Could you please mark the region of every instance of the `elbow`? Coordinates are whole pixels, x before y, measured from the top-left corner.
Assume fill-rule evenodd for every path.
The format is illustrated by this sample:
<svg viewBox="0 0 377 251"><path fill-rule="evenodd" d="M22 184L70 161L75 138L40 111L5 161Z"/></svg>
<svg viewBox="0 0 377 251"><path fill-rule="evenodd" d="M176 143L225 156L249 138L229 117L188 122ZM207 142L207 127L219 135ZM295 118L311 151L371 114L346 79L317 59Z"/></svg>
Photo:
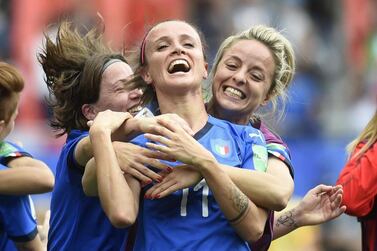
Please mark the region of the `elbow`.
<svg viewBox="0 0 377 251"><path fill-rule="evenodd" d="M290 199L292 194L292 190L287 188L285 188L278 190L274 199L273 197L273 207L269 209L276 211L280 211L286 208Z"/></svg>
<svg viewBox="0 0 377 251"><path fill-rule="evenodd" d="M136 220L136 213L131 212L124 210L117 210L117 212L111 212L108 217L112 225L117 228L125 228L130 226L134 224Z"/></svg>
<svg viewBox="0 0 377 251"><path fill-rule="evenodd" d="M53 190L55 182L55 179L53 174L51 170L46 166L45 170L42 171L39 176L39 180L40 192L43 193L50 192Z"/></svg>
<svg viewBox="0 0 377 251"><path fill-rule="evenodd" d="M256 224L259 226L255 226L253 227L248 235L249 236L245 239L248 243L252 243L257 241L263 236L265 225L263 224Z"/></svg>

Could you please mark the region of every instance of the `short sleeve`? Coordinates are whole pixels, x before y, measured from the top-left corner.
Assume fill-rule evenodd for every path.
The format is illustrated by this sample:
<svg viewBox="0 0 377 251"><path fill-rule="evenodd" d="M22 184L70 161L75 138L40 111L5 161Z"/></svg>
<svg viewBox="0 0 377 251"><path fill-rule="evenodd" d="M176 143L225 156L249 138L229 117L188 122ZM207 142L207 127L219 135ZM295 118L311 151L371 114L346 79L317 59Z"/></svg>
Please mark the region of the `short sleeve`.
<svg viewBox="0 0 377 251"><path fill-rule="evenodd" d="M3 231L5 231L10 239L16 242L26 242L34 239L38 232L37 229L37 224L35 214L34 206L30 196L0 196L0 207L1 219L3 222Z"/></svg>
<svg viewBox="0 0 377 251"><path fill-rule="evenodd" d="M22 157L33 157L21 147L16 144L10 142L4 141L0 143L0 164L7 165L9 161L15 158Z"/></svg>
<svg viewBox="0 0 377 251"><path fill-rule="evenodd" d="M245 130L243 135L243 139L245 144L245 150L242 167L252 167L256 170L265 172L267 168L267 161L268 155L264 137L260 131L251 127L248 127L249 130Z"/></svg>

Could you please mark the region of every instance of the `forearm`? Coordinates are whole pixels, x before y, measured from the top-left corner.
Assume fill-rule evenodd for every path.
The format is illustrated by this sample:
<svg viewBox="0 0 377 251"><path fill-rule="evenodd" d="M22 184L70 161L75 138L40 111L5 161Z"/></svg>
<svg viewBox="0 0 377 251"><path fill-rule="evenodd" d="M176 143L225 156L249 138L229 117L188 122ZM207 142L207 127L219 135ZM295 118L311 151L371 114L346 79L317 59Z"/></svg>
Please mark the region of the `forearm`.
<svg viewBox="0 0 377 251"><path fill-rule="evenodd" d="M136 202L133 193L123 175L123 173L120 168L110 138L110 133L99 130L93 132L90 136L93 146L93 151L96 163L97 174L98 192L102 207L114 226L119 227L126 227L132 224L136 217L135 207L134 205Z"/></svg>
<svg viewBox="0 0 377 251"><path fill-rule="evenodd" d="M282 212L275 217L274 221L273 238L274 240L293 231L299 227L300 227L299 222L299 220L297 214L297 210L293 209L287 210L289 211Z"/></svg>
<svg viewBox="0 0 377 251"><path fill-rule="evenodd" d="M244 194L238 188L232 181L228 175L215 163L212 162L205 165L207 167L200 170L201 172L225 216L243 239L249 242L252 242L258 240L262 234L267 217L267 212L264 210L259 208Z"/></svg>
<svg viewBox="0 0 377 251"><path fill-rule="evenodd" d="M293 192L293 181L285 164L280 161L273 163L269 160L269 163L267 173L222 165L222 169L229 175L232 180L243 193L247 195L249 199L259 206L265 208L276 211L279 211L285 208ZM275 166L271 165L275 164Z"/></svg>
<svg viewBox="0 0 377 251"><path fill-rule="evenodd" d="M0 193L8 195L15 195L36 194L49 192L53 189L54 183L54 178L53 174L47 165L42 162L38 160L33 159L29 157L21 157L11 160L8 164L9 169L1 170L0 173Z"/></svg>
<svg viewBox="0 0 377 251"><path fill-rule="evenodd" d="M91 142L89 136L82 138L77 144L75 148L74 155L76 162L81 166L85 167L87 163L93 156L93 151Z"/></svg>
<svg viewBox="0 0 377 251"><path fill-rule="evenodd" d="M85 168L84 173L82 178L82 182L83 190L86 196L98 196L98 188L97 179L96 164L94 158L93 158L89 160Z"/></svg>

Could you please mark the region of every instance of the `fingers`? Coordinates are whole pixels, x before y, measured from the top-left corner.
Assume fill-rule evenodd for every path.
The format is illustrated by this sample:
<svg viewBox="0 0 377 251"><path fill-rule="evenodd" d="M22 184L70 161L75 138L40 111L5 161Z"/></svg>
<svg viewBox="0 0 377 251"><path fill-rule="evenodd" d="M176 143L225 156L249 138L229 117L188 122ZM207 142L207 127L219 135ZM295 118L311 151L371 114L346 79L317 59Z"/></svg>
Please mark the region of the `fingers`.
<svg viewBox="0 0 377 251"><path fill-rule="evenodd" d="M321 185L318 185L309 191L308 193L318 196L324 193L329 192L331 191L333 187L332 186L328 186L323 184L319 184Z"/></svg>
<svg viewBox="0 0 377 251"><path fill-rule="evenodd" d="M185 120L184 120L180 117L176 115L172 115L169 119L162 117L157 118L157 122L161 125L167 128L171 131L176 132L180 131L182 129L186 132L192 136L194 133Z"/></svg>
<svg viewBox="0 0 377 251"><path fill-rule="evenodd" d="M88 122L87 120L87 126L90 127L93 125L93 120L89 120Z"/></svg>
<svg viewBox="0 0 377 251"><path fill-rule="evenodd" d="M145 197L145 198L150 199L156 199L161 198L161 193L165 194L163 195L165 196L171 193L165 192L166 190L173 191L173 189L168 189L177 184L175 180L173 179L165 179L160 183L156 184L146 192Z"/></svg>
<svg viewBox="0 0 377 251"><path fill-rule="evenodd" d="M168 138L161 136L148 133L145 133L144 136L151 141L156 142L162 144L166 146L168 146L172 143L171 142Z"/></svg>
<svg viewBox="0 0 377 251"><path fill-rule="evenodd" d="M156 143L147 142L146 145L148 148L158 151L163 152L168 154L170 152L168 147L167 146L155 144Z"/></svg>
<svg viewBox="0 0 377 251"><path fill-rule="evenodd" d="M132 166L130 166L124 170L124 172L131 175L137 179L144 185L150 184L152 181L153 180L158 181L158 182L162 180L162 177L158 174L154 172L148 168L141 164L137 163L133 163Z"/></svg>

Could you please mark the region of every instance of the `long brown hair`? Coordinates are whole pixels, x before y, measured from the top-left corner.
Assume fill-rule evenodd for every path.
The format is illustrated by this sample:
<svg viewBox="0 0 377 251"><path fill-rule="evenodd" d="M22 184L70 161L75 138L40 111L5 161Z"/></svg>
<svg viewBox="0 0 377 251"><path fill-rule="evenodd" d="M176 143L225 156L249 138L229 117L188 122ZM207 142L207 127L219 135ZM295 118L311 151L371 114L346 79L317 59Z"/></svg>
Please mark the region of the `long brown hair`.
<svg viewBox="0 0 377 251"><path fill-rule="evenodd" d="M362 131L357 138L352 141L347 147L347 150L349 154L352 159L357 159L359 158L376 142L377 138L377 110L374 115L367 125ZM365 142L365 144L359 151L355 152L355 151L357 147L361 142Z"/></svg>
<svg viewBox="0 0 377 251"><path fill-rule="evenodd" d="M121 54L117 54L112 51L110 47L105 44L103 37L103 29L94 28L83 34L69 22L63 21L59 26L55 43L50 39L48 35L44 35L46 40L43 52L39 54L39 60L46 75L46 83L50 94L47 100L53 112L53 118L50 125L59 132L58 136L68 133L73 129L87 130L87 119L82 113L81 109L83 104L89 104L94 103L98 100L100 91L100 85L105 64L112 59L118 59L127 62Z"/></svg>

